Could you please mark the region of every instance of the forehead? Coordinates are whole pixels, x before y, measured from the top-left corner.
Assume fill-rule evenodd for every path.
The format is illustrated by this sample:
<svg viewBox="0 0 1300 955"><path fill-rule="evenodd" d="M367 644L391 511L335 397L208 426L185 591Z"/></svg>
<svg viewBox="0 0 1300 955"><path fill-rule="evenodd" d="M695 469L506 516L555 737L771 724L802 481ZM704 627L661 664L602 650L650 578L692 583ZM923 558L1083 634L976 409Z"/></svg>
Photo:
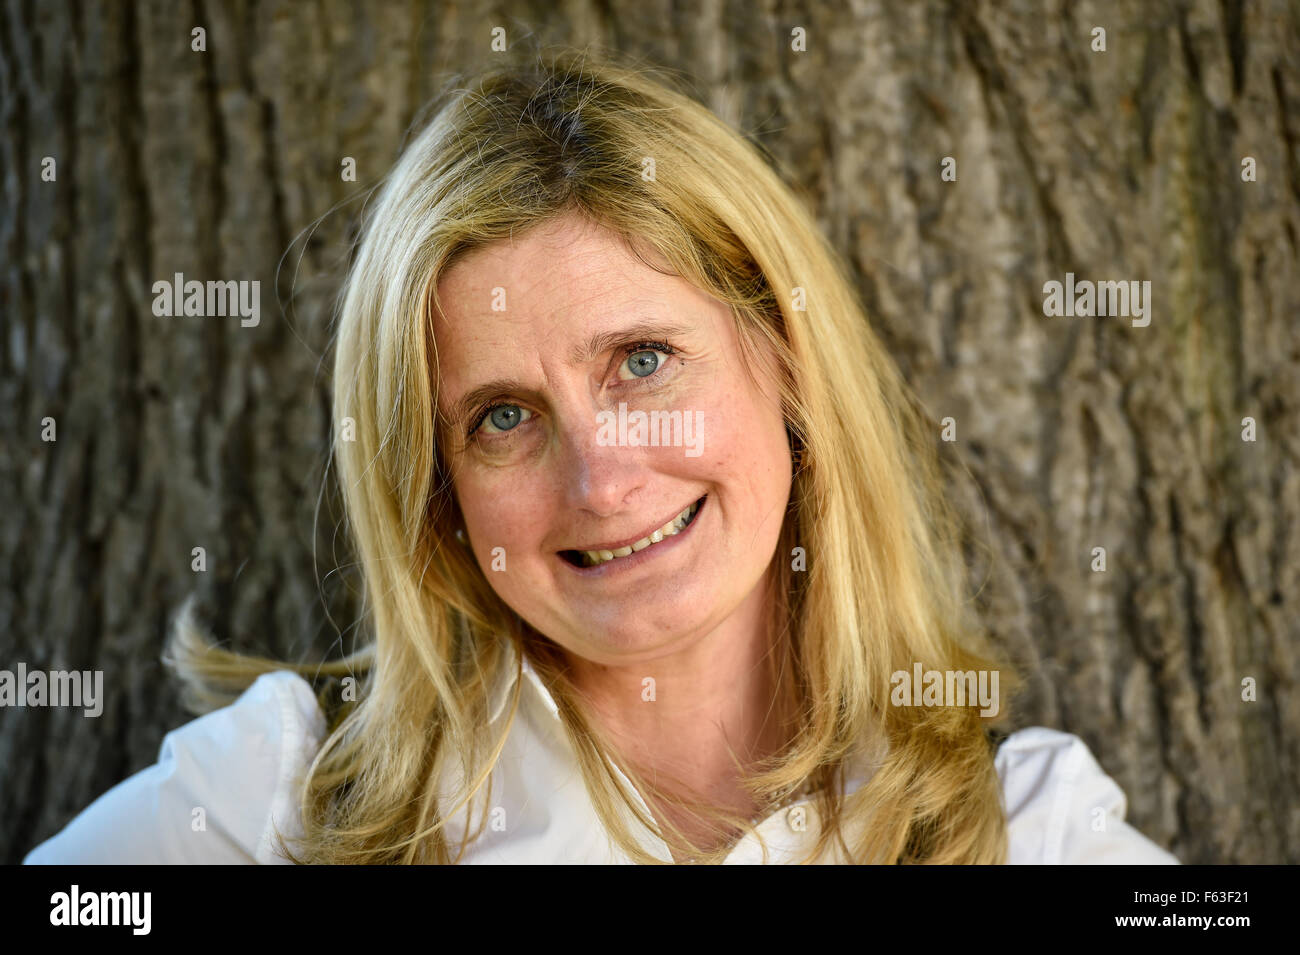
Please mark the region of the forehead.
<svg viewBox="0 0 1300 955"><path fill-rule="evenodd" d="M519 377L523 370L510 360L523 352L540 350L565 355L593 335L644 322L681 317L683 307L697 308L709 299L681 278L665 273L667 264L648 253L657 268L650 267L632 251L618 234L590 221L575 216L539 225L513 238L472 251L452 265L441 277L437 287L441 313L432 318L442 392L472 386L485 378Z"/></svg>
<svg viewBox="0 0 1300 955"><path fill-rule="evenodd" d="M536 226L520 235L469 252L442 274L437 291L446 319L446 328L441 328L435 315L435 329L455 335L465 327L479 325L484 312L510 322L532 325L558 311L578 311L634 296L643 287L662 295L676 279L648 268L627 246L622 237L600 225L573 215Z"/></svg>
<svg viewBox="0 0 1300 955"><path fill-rule="evenodd" d="M576 213L530 227L512 236L469 251L443 273L439 288L466 289L477 288L494 277L517 283L530 282L549 273L558 264L571 261L591 266L635 259L622 237L617 233Z"/></svg>

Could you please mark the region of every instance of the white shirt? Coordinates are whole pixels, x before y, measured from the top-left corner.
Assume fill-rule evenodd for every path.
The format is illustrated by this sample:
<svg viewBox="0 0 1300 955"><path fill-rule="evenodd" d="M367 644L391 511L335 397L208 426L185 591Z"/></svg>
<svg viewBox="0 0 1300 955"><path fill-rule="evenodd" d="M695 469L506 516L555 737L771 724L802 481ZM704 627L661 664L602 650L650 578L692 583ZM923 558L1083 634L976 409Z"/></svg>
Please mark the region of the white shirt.
<svg viewBox="0 0 1300 955"><path fill-rule="evenodd" d="M325 736L325 720L309 684L294 672L280 671L260 676L235 703L187 723L164 737L157 762L111 789L25 858L27 864L238 864L287 862L274 852L273 827L288 837L302 834L295 787ZM1175 864L1179 861L1123 821L1127 799L1077 736L1034 726L1009 735L994 758L1008 815L1010 864ZM461 858L467 863L627 863L605 832L588 795L550 693L525 658L525 685L518 714L492 778L494 818ZM776 811L759 824L771 864L800 860L817 837L815 802L809 798ZM726 858L729 864L762 863L762 847L752 835L745 835ZM493 699L493 722L503 717L514 678L500 685ZM672 860L665 843L647 833L644 845L656 858ZM852 792L866 780L851 774L845 788ZM464 832L463 812L452 835Z"/></svg>

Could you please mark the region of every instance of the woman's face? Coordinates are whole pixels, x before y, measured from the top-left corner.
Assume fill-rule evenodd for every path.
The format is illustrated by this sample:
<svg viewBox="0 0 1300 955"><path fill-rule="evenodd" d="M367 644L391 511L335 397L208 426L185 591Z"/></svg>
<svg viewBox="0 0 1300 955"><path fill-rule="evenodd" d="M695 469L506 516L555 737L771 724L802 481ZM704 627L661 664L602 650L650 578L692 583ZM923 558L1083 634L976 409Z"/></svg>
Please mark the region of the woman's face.
<svg viewBox="0 0 1300 955"><path fill-rule="evenodd" d="M524 620L566 650L598 664L621 665L674 652L714 631L754 594L772 560L791 490L792 461L776 384L768 374L746 372L731 309L681 279L662 274L639 261L614 234L575 215L544 224L514 239L477 250L454 264L438 285L444 315L435 317L440 408L453 422L447 441L454 486L474 556L496 593Z"/></svg>

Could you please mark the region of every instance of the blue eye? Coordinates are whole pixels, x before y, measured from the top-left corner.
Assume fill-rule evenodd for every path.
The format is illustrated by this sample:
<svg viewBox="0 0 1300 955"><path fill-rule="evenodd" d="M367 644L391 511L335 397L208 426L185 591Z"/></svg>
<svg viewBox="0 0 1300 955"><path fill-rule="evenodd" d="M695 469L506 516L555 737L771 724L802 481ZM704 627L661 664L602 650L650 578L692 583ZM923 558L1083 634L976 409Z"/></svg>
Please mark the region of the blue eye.
<svg viewBox="0 0 1300 955"><path fill-rule="evenodd" d="M480 428L489 434L506 432L512 430L522 422L531 417L531 412L518 406L512 405L500 405L491 409L480 424Z"/></svg>
<svg viewBox="0 0 1300 955"><path fill-rule="evenodd" d="M643 378L651 375L658 369L660 362L658 350L647 350L636 351L628 357L623 367L635 377ZM620 378L624 377L620 373Z"/></svg>

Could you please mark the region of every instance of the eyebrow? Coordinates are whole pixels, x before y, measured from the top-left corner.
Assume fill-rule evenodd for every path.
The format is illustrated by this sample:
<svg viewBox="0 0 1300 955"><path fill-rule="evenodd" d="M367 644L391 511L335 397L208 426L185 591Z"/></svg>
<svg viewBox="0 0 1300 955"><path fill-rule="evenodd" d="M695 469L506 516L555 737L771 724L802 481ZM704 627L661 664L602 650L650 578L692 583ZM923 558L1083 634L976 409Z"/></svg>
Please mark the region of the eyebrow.
<svg viewBox="0 0 1300 955"><path fill-rule="evenodd" d="M611 348L630 341L643 340L659 340L683 336L690 330L689 326L655 321L642 321L624 328L597 333L589 338L586 342L574 349L570 356L570 364L583 364L588 363Z"/></svg>
<svg viewBox="0 0 1300 955"><path fill-rule="evenodd" d="M597 333L571 351L568 363L576 365L589 363L613 347L630 342L679 338L690 331L690 326L656 321L645 321L622 328ZM485 402L506 393L524 394L533 391L516 378L504 378L494 380L475 387L453 404L451 419L454 425L460 426Z"/></svg>

